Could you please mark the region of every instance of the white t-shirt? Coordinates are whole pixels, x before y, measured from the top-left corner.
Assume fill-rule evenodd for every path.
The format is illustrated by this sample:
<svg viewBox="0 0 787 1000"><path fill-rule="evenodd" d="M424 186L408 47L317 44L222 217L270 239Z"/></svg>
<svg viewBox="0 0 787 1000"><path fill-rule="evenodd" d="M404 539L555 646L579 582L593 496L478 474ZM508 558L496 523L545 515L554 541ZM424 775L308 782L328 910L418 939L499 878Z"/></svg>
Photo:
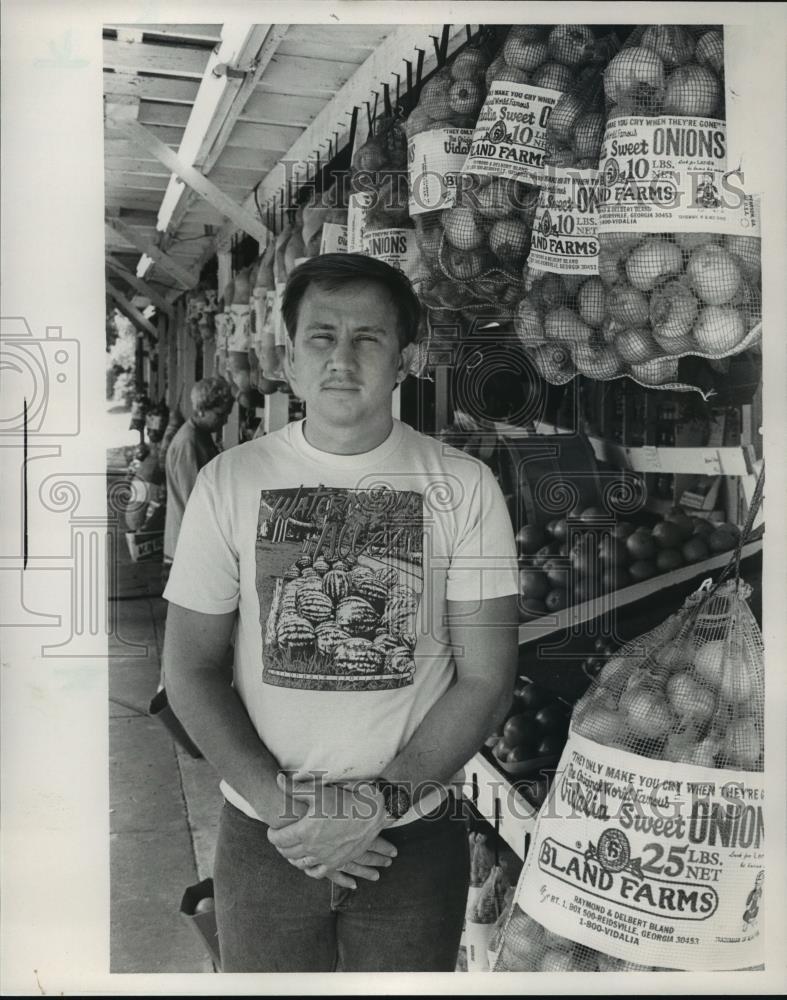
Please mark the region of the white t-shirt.
<svg viewBox="0 0 787 1000"><path fill-rule="evenodd" d="M516 550L511 523L500 488L486 465L395 420L390 436L373 451L352 456L318 451L305 440L302 421L224 452L201 471L185 512L165 599L207 615L238 611L233 683L260 737L281 768L335 782L382 776L431 708L455 680L455 672L445 620L446 602L491 599L517 593ZM224 797L253 817L257 813L224 781ZM423 816L428 799L418 802Z"/></svg>

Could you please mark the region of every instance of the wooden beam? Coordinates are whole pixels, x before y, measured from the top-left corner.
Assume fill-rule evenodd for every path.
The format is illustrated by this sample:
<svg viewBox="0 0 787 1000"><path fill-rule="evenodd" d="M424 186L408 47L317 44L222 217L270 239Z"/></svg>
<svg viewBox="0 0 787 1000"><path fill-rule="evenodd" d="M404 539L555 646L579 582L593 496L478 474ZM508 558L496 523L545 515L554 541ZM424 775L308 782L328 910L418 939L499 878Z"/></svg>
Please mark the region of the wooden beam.
<svg viewBox="0 0 787 1000"><path fill-rule="evenodd" d="M107 290L110 295L116 303L118 307L137 328L151 336L154 342L158 340L158 333L156 329L122 293L111 282L107 280L106 284Z"/></svg>
<svg viewBox="0 0 787 1000"><path fill-rule="evenodd" d="M144 34L159 36L180 40L197 41L206 41L219 42L221 35L221 24L177 24L137 23L129 24L112 23L104 25L106 28L118 30L130 28L140 29Z"/></svg>
<svg viewBox="0 0 787 1000"><path fill-rule="evenodd" d="M260 184L256 195L262 205L279 192L286 180L286 173L280 162L286 160L292 172L305 174L306 165L314 162L315 152L328 137L333 138L338 125L338 149L346 143L349 135L350 119L349 114L355 105L361 108L372 92L379 89L381 80L391 79L394 71L401 72L404 65L403 59L413 54L416 47L425 49L424 74L429 73L437 63L430 36L441 34L443 25L411 24L401 26L393 30L324 107L312 122ZM464 43L464 25L451 25L449 53ZM227 245L233 233L232 225L226 223L215 237L215 249ZM243 204L250 210L257 209L253 192ZM198 266L204 266L205 257Z"/></svg>
<svg viewBox="0 0 787 1000"><path fill-rule="evenodd" d="M255 25L242 49L235 59L241 65L250 63L255 68L246 74L242 81L230 81L234 86L227 86L205 131L192 163L205 175L210 175L234 131L239 117L287 31L288 25ZM195 201L193 188L182 193L170 216L167 227L170 232L177 233L180 224ZM261 168L244 193L254 185L264 171ZM258 149L266 149L263 144Z"/></svg>
<svg viewBox="0 0 787 1000"><path fill-rule="evenodd" d="M177 155L153 135L144 127L135 122L128 122L123 124L123 129L130 138L144 146L187 185L241 229L262 243L266 243L269 237L269 232L262 222L257 218L256 213L245 208L233 200L195 168L182 163Z"/></svg>
<svg viewBox="0 0 787 1000"><path fill-rule="evenodd" d="M158 265L183 285L184 289L193 288L197 283L197 279L179 265L160 249L154 245L139 237L133 228L116 218L106 219L106 224L128 242L134 245L142 253L147 255Z"/></svg>
<svg viewBox="0 0 787 1000"><path fill-rule="evenodd" d="M210 55L210 50L184 46L141 43L127 43L106 38L103 42L103 66L114 70L154 72L163 75L201 79Z"/></svg>
<svg viewBox="0 0 787 1000"><path fill-rule="evenodd" d="M142 100L161 101L176 103L193 104L199 87L199 82L188 79L153 77L141 77L132 72L112 72L105 70L103 76L103 91L105 95L135 96Z"/></svg>
<svg viewBox="0 0 787 1000"><path fill-rule="evenodd" d="M162 295L155 290L145 281L137 276L111 257L106 256L106 267L140 293L148 297L153 304L162 312L172 315L172 306Z"/></svg>

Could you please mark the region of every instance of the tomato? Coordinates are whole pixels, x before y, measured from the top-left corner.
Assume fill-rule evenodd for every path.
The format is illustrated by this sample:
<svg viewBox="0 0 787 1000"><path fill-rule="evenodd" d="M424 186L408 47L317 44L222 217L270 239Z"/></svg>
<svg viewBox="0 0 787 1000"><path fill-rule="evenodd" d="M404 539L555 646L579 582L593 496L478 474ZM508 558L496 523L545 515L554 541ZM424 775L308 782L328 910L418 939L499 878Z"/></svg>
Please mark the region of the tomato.
<svg viewBox="0 0 787 1000"><path fill-rule="evenodd" d="M493 755L500 761L506 761L511 748L506 744L505 740L501 738L494 747L492 751Z"/></svg>
<svg viewBox="0 0 787 1000"><path fill-rule="evenodd" d="M538 550L532 558L532 563L535 568L543 568L545 564L551 557L554 553L553 550L553 546L550 544L544 546Z"/></svg>
<svg viewBox="0 0 787 1000"><path fill-rule="evenodd" d="M665 548L657 553L655 562L658 572L670 572L682 567L685 563L682 552L677 548Z"/></svg>
<svg viewBox="0 0 787 1000"><path fill-rule="evenodd" d="M730 532L725 529L716 529L707 537L707 543L709 548L712 553L718 553L734 549L737 543L737 538Z"/></svg>
<svg viewBox="0 0 787 1000"><path fill-rule="evenodd" d="M537 738L535 718L535 713L531 711L512 716L505 724L503 731L503 740L508 750L516 746L525 745L533 746Z"/></svg>
<svg viewBox="0 0 787 1000"><path fill-rule="evenodd" d="M655 562L648 560L638 560L630 565L628 571L631 577L634 582L640 582L648 579L657 574L657 568Z"/></svg>
<svg viewBox="0 0 787 1000"><path fill-rule="evenodd" d="M519 583L520 593L523 598L538 601L543 600L546 596L550 589L549 582L545 574L539 570L527 569L522 569L519 574Z"/></svg>
<svg viewBox="0 0 787 1000"><path fill-rule="evenodd" d="M588 507L583 510L580 515L580 520L587 521L609 520L611 516L607 511L599 507Z"/></svg>
<svg viewBox="0 0 787 1000"><path fill-rule="evenodd" d="M688 541L683 544L682 549L683 556L687 563L692 563L705 560L710 557L710 549L708 544L702 537L695 535Z"/></svg>
<svg viewBox="0 0 787 1000"><path fill-rule="evenodd" d="M538 710L535 715L535 722L541 729L546 731L550 734L564 733L568 731L569 721L561 705L556 702L552 703Z"/></svg>
<svg viewBox="0 0 787 1000"><path fill-rule="evenodd" d="M544 616L548 613L545 605L543 601L531 599L526 599L520 603L520 610L522 618L527 621L531 620L535 620Z"/></svg>
<svg viewBox="0 0 787 1000"><path fill-rule="evenodd" d="M524 525L517 534L516 539L521 551L527 554L534 554L548 542L544 531L535 525Z"/></svg>
<svg viewBox="0 0 787 1000"><path fill-rule="evenodd" d="M561 588L555 588L548 593L544 601L545 606L548 612L553 613L557 613L565 609L568 605L568 598L566 590Z"/></svg>
<svg viewBox="0 0 787 1000"><path fill-rule="evenodd" d="M565 745L565 739L562 735L556 734L546 735L536 746L535 755L536 757L557 755L561 754Z"/></svg>
<svg viewBox="0 0 787 1000"><path fill-rule="evenodd" d="M549 704L553 699L551 694L535 682L529 682L520 689L519 701L526 709L539 709Z"/></svg>
<svg viewBox="0 0 787 1000"><path fill-rule="evenodd" d="M552 535L555 540L559 542L565 541L567 534L567 525L565 519L559 519L553 522Z"/></svg>
<svg viewBox="0 0 787 1000"><path fill-rule="evenodd" d="M506 763L516 763L525 761L531 759L532 755L531 747L528 745L517 745L510 750L506 758Z"/></svg>
<svg viewBox="0 0 787 1000"><path fill-rule="evenodd" d="M678 525L669 521L663 521L653 527L652 536L660 549L675 549L688 539L684 537L684 533Z"/></svg>
<svg viewBox="0 0 787 1000"><path fill-rule="evenodd" d="M649 560L653 559L656 554L657 548L650 531L646 528L639 528L626 539L626 546L630 556L634 561Z"/></svg>

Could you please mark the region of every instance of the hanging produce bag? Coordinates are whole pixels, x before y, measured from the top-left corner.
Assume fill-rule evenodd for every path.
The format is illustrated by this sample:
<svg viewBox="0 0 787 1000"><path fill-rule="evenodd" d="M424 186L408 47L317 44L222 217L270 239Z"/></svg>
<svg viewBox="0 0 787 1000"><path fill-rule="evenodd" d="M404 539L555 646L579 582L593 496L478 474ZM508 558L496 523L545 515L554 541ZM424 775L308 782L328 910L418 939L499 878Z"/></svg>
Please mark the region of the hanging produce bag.
<svg viewBox="0 0 787 1000"><path fill-rule="evenodd" d="M402 119L391 103L389 86L385 84L383 89L385 110L378 114L379 95L375 95L374 105L367 104L366 128L358 127L355 136L351 168L348 220L348 252L364 253L363 240L367 226L378 230L411 228L408 209L407 142Z"/></svg>
<svg viewBox="0 0 787 1000"><path fill-rule="evenodd" d="M467 971L489 971L488 950L495 927L505 906L505 893L508 886L508 880L502 868L494 864L480 889L473 905L468 908L465 929L465 938L467 945Z"/></svg>
<svg viewBox="0 0 787 1000"><path fill-rule="evenodd" d="M704 358L713 362L743 352L758 343L762 334L760 201L742 191L739 171L728 172L724 93L724 49L722 29L705 26L655 25L636 29L606 69L604 83L608 120L602 146L598 217L598 273L604 290L594 286L594 304L602 300L600 334L606 345L610 370L617 360L639 384L681 389L694 388L688 376L696 365L680 363L681 359Z"/></svg>
<svg viewBox="0 0 787 1000"><path fill-rule="evenodd" d="M759 909L764 880L763 767L764 676L762 636L746 601L752 590L739 576L740 549L754 521L762 490L762 478L734 559L715 587L709 580L687 600L681 610L652 631L625 645L604 667L575 708L568 741L549 797L540 813L496 967L508 970L588 970L637 969L726 970L750 968L763 960Z"/></svg>
<svg viewBox="0 0 787 1000"><path fill-rule="evenodd" d="M575 85L578 71L595 57L596 41L590 28L583 25L557 25L550 29L544 26L514 25L510 29L502 49L486 74L488 93L476 125L464 173L522 181L537 185L544 171L547 125L550 115L563 94Z"/></svg>
<svg viewBox="0 0 787 1000"><path fill-rule="evenodd" d="M603 75L607 65L620 48L620 42L616 35L613 34L594 40L590 64L579 69L572 83L559 98L547 120L545 135L545 164L552 167L574 167L580 169L598 169L599 159L606 121L604 98Z"/></svg>
<svg viewBox="0 0 787 1000"><path fill-rule="evenodd" d="M274 271L274 264L277 242L276 237L272 237L261 259L253 292L255 333L253 347L256 354L259 371L257 379L257 388L266 393L275 391L279 381L283 379L282 362L283 350L277 348L275 328L275 314L277 298Z"/></svg>
<svg viewBox="0 0 787 1000"><path fill-rule="evenodd" d="M470 41L445 66L448 37L446 33L440 43L435 40L438 70L422 87L416 105L408 117L406 124L410 186L409 213L413 217L456 205L459 177L468 153L475 123L486 96L485 74L492 58L495 46L495 29L484 29L477 39Z"/></svg>
<svg viewBox="0 0 787 1000"><path fill-rule="evenodd" d="M339 184L334 183L328 190L313 196L303 209L303 229L302 234L305 247L305 256L309 257L332 252L346 252L347 210L340 205L341 190Z"/></svg>

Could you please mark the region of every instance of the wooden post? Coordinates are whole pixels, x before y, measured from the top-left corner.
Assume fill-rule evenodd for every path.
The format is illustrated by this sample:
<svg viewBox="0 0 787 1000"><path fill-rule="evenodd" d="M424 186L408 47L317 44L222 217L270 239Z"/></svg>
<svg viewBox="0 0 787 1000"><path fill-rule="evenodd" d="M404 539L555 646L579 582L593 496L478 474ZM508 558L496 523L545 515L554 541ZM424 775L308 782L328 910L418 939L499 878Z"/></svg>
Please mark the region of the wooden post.
<svg viewBox="0 0 787 1000"><path fill-rule="evenodd" d="M266 434L286 426L289 421L289 393L277 392L266 396L264 420L264 430Z"/></svg>

